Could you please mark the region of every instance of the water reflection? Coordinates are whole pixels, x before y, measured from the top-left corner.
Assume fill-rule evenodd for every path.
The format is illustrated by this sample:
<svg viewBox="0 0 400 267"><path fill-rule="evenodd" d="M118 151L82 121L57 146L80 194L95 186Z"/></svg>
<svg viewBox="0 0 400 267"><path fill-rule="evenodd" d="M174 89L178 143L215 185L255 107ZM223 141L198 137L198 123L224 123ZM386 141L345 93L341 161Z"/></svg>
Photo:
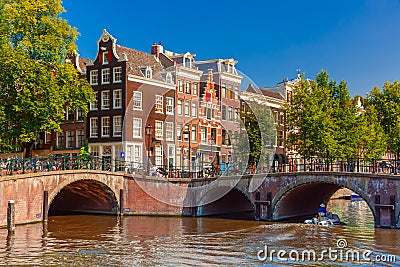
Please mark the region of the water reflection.
<svg viewBox="0 0 400 267"><path fill-rule="evenodd" d="M327 227L290 223L271 223L246 220L234 220L213 218L149 217L143 216L118 218L111 216L72 216L50 217L47 224L32 224L17 227L14 235L7 238L7 229L0 229L0 261L6 265L24 264L39 265L141 266L174 266L213 265L217 266L260 265L274 265L283 263L260 262L257 258L257 252L266 245L272 249L300 250L311 249L319 251L323 248L335 247L337 239L345 238L350 248L367 249L383 254L388 253L397 255L397 263L387 263L386 266L399 266L400 230L374 229L372 214L365 202L355 202L339 200L330 202L328 209L339 215L348 225L339 227ZM355 263L325 261L308 263L307 265L330 266L351 266ZM283 264L291 266L302 266L304 262L291 262Z"/></svg>

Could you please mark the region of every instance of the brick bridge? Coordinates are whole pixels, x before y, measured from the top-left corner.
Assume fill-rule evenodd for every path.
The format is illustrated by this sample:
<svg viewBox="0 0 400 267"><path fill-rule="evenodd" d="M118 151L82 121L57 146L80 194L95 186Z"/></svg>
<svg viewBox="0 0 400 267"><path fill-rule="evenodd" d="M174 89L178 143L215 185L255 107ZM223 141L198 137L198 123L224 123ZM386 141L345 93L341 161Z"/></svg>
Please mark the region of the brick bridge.
<svg viewBox="0 0 400 267"><path fill-rule="evenodd" d="M400 208L399 201L400 177L395 175L336 172L318 172L272 173L267 176L260 174L237 177L221 177L217 179L159 178L96 170L67 170L48 172L22 174L0 177L0 225L7 225L7 200L15 200L15 215L16 223L27 223L47 220L48 216L73 212L128 215L169 215L200 216L245 211L253 211L256 218L274 221L294 217L315 214L320 202L328 202L333 193L344 186L362 197L368 205L375 219L375 227L383 227L400 228ZM260 181L261 184L255 192L249 192L249 186L252 181ZM206 190L185 194L189 189L206 185ZM218 194L223 196L215 201L211 198Z"/></svg>

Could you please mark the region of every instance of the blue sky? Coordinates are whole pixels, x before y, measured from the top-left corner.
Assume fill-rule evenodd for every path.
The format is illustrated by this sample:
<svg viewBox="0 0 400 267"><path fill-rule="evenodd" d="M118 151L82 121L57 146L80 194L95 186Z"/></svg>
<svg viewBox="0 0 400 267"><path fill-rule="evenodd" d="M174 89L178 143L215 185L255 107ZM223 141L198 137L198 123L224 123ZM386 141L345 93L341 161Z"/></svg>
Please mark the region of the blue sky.
<svg viewBox="0 0 400 267"><path fill-rule="evenodd" d="M298 66L311 79L321 70L325 68L333 79L346 81L352 96L357 94L365 95L375 86L382 87L385 81L392 82L400 77L400 0L390 0L362 1L361 0L307 1L278 0L274 1L249 0L245 1L226 0L202 1L136 1L130 0L106 1L102 0L92 1L63 0L63 4L67 12L62 15L73 26L77 28L80 34L77 44L82 57L94 58L97 51L97 42L104 28L108 30L117 40L118 44L143 51L149 52L152 43L161 41L165 49L176 52L189 52L197 54L196 60L216 58L235 58L238 62L237 68L251 78L260 87L274 86L284 78L295 78Z"/></svg>

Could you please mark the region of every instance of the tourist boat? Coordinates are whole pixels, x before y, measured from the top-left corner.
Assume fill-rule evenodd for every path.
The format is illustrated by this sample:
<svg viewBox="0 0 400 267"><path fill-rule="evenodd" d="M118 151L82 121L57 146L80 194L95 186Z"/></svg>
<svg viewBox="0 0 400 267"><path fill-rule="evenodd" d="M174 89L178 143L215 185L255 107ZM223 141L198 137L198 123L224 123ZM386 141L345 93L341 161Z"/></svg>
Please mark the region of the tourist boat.
<svg viewBox="0 0 400 267"><path fill-rule="evenodd" d="M310 219L305 220L304 224L311 224L327 226L344 225L345 225L342 221L341 223L339 216L336 214L332 214L330 211L329 213L328 211L327 216L320 217L316 216Z"/></svg>
<svg viewBox="0 0 400 267"><path fill-rule="evenodd" d="M351 195L351 200L362 200L362 197L357 194L353 193Z"/></svg>

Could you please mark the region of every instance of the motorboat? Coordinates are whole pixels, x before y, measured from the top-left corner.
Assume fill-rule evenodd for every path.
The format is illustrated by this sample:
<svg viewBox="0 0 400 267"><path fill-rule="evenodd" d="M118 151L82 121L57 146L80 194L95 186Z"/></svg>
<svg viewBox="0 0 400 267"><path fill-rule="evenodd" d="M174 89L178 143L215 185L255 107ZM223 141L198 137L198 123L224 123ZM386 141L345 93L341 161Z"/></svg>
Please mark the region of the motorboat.
<svg viewBox="0 0 400 267"><path fill-rule="evenodd" d="M345 223L341 222L339 216L336 214L332 214L331 212L327 212L327 215L325 216L316 216L310 219L305 220L304 223L307 224L313 224L317 225L328 226L345 225Z"/></svg>

